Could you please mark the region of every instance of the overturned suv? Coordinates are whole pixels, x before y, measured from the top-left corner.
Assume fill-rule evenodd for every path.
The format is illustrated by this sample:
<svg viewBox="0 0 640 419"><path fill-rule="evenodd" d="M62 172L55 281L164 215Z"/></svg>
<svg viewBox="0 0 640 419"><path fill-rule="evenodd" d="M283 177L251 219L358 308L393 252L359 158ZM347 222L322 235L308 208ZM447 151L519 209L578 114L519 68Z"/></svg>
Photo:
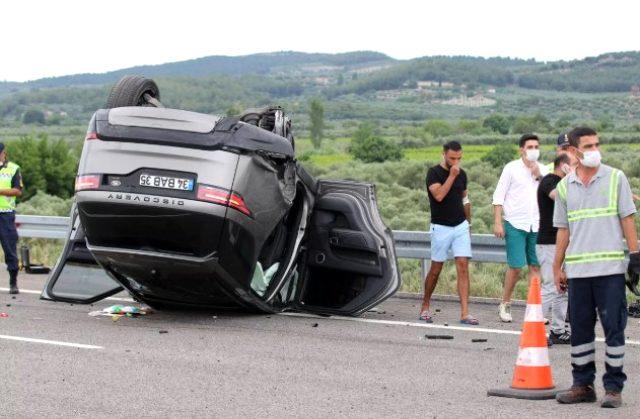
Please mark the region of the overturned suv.
<svg viewBox="0 0 640 419"><path fill-rule="evenodd" d="M360 315L398 290L400 280L391 232L380 219L373 185L355 182L313 179L296 160L290 121L280 107L250 110L238 117L222 117L162 107L156 83L139 76L125 76L111 90L106 109L97 110L90 121L78 169L69 236L61 256L47 280L42 299L91 304L125 289L137 300L159 309L182 307L247 310L269 312L292 310L326 314Z"/></svg>

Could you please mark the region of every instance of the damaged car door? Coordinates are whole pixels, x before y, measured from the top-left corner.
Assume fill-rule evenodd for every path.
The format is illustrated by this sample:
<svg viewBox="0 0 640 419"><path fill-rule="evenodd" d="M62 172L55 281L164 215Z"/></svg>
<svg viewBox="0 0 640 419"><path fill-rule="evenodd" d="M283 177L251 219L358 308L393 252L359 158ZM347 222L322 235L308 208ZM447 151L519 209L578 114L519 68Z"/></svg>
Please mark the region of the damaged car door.
<svg viewBox="0 0 640 419"><path fill-rule="evenodd" d="M61 254L55 266L49 275L41 296L42 299L66 302L88 304L98 301L124 290L121 286L108 276L106 272L95 260L93 256L86 247L85 234L78 215L75 203L71 212L71 226L68 238Z"/></svg>
<svg viewBox="0 0 640 419"><path fill-rule="evenodd" d="M356 316L368 310L393 294L399 287L401 283L391 231L383 223L377 206L374 185L347 181L332 181L320 180L318 184L318 188L308 233L305 270L302 276L302 282L298 292L296 309L307 312Z"/></svg>

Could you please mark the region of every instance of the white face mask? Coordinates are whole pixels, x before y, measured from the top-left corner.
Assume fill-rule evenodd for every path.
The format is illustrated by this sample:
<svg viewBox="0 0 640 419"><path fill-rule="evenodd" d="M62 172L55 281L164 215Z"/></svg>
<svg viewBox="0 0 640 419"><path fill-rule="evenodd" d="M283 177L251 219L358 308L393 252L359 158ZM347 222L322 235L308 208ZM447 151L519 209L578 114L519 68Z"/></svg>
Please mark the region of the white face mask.
<svg viewBox="0 0 640 419"><path fill-rule="evenodd" d="M525 152L526 159L531 162L535 162L538 161L540 155L540 151L537 149L526 149Z"/></svg>
<svg viewBox="0 0 640 419"><path fill-rule="evenodd" d="M580 161L584 166L592 168L598 167L600 165L602 156L599 150L595 150L593 151L589 151L583 152L583 157Z"/></svg>

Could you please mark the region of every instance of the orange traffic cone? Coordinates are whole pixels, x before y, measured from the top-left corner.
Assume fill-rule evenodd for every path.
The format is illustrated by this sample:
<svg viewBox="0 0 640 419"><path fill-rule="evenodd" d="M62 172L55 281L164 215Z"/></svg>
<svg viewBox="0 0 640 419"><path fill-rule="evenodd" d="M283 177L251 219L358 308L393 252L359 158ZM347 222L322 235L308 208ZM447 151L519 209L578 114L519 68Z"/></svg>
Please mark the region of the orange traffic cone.
<svg viewBox="0 0 640 419"><path fill-rule="evenodd" d="M549 361L548 347L541 301L540 278L534 275L530 281L524 322L520 340L519 351L514 372L511 388L507 389L489 390L487 395L496 396L539 400L555 398L556 393Z"/></svg>

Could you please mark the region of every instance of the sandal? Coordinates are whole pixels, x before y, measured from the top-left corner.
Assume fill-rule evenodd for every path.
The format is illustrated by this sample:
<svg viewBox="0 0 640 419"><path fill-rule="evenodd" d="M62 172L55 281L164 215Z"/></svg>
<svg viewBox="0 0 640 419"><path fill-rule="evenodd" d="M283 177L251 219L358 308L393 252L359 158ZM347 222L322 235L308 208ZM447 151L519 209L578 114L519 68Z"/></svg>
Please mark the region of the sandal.
<svg viewBox="0 0 640 419"><path fill-rule="evenodd" d="M477 319L470 315L467 315L466 317L460 320L461 325L462 324L469 325L479 325L479 321Z"/></svg>
<svg viewBox="0 0 640 419"><path fill-rule="evenodd" d="M429 310L425 310L420 313L419 320L425 321L427 323L433 323L433 319L431 314Z"/></svg>

